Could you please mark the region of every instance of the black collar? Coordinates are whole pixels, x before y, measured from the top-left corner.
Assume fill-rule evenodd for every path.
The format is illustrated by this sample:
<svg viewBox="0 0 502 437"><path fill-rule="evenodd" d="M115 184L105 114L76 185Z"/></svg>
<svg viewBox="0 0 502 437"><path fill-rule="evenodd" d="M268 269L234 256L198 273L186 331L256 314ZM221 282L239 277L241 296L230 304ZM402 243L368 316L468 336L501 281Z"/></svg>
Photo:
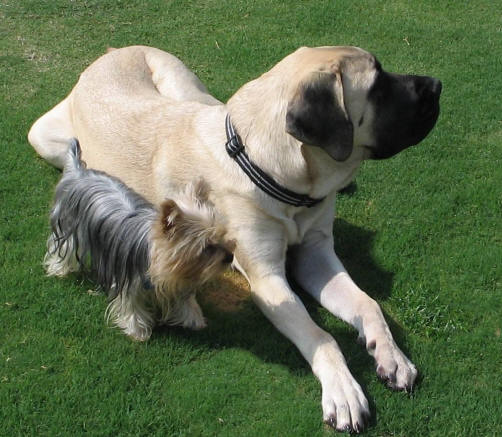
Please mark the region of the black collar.
<svg viewBox="0 0 502 437"><path fill-rule="evenodd" d="M285 203L299 207L301 206L312 207L323 201L325 198L315 199L305 194L299 194L284 187L279 184L250 160L244 149L245 149L240 137L236 132L230 120L230 116L227 114L225 122L227 141L225 145L227 152L231 158L235 160L242 169L255 185L270 196Z"/></svg>

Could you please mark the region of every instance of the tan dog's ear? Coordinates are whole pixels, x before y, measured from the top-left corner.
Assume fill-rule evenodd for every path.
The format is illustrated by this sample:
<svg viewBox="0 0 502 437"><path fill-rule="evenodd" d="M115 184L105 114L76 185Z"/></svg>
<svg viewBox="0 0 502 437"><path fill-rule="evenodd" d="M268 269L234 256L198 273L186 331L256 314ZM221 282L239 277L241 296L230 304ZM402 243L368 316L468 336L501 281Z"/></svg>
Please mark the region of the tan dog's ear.
<svg viewBox="0 0 502 437"><path fill-rule="evenodd" d="M289 102L286 117L286 132L305 144L322 148L336 161L346 161L352 152L353 144L353 127L345 109L343 98L343 88L341 75L338 71L333 73L317 73L309 80L300 85L299 89L293 99Z"/></svg>

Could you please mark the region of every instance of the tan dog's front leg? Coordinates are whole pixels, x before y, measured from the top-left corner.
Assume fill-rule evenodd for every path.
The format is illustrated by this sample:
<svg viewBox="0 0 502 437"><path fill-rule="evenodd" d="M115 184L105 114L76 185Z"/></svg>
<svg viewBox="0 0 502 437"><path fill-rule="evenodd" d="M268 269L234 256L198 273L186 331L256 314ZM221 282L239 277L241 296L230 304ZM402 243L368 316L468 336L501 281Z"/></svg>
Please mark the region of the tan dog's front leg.
<svg viewBox="0 0 502 437"><path fill-rule="evenodd" d="M340 431L358 432L362 430L369 415L368 403L359 385L350 373L345 360L336 342L331 335L321 329L314 323L300 300L290 288L285 277L279 274L271 274L264 277L256 278L248 274L254 300L258 306L279 331L294 343L311 366L314 373L321 383L322 387L322 405L324 421Z"/></svg>
<svg viewBox="0 0 502 437"><path fill-rule="evenodd" d="M364 342L369 353L375 358L378 376L387 383L389 387L399 390L411 390L417 374L416 368L397 346L394 340L378 304L358 287L352 280L334 252L332 238L321 232L312 232L301 246L291 251L292 271L296 282L334 315L349 323L358 330L360 339Z"/></svg>

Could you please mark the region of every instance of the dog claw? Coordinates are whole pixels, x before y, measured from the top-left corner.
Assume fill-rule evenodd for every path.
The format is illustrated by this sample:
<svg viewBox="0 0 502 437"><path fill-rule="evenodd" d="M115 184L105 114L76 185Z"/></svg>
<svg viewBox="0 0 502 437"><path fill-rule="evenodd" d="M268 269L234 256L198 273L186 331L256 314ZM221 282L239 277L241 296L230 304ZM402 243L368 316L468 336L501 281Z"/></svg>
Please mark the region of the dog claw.
<svg viewBox="0 0 502 437"><path fill-rule="evenodd" d="M376 370L378 376L381 381L385 383L391 388L395 389L396 387L396 382L397 380L396 375L397 367L390 371L387 371L383 366L379 365Z"/></svg>
<svg viewBox="0 0 502 437"><path fill-rule="evenodd" d="M331 417L328 419L324 420L324 423L334 429L338 432L344 432L352 434L358 434L362 432L366 427L369 420L370 414L363 414L362 419L363 423L355 422L353 425L347 424L339 429L336 425L336 417Z"/></svg>
<svg viewBox="0 0 502 437"><path fill-rule="evenodd" d="M341 430L343 432L347 432L351 433L352 431L352 427L349 425L344 426Z"/></svg>
<svg viewBox="0 0 502 437"><path fill-rule="evenodd" d="M357 434L359 434L363 429L363 427L358 423L356 423L353 427L353 432Z"/></svg>
<svg viewBox="0 0 502 437"><path fill-rule="evenodd" d="M333 428L336 428L336 419L335 417L331 417L329 418L324 420L324 423L329 426Z"/></svg>
<svg viewBox="0 0 502 437"><path fill-rule="evenodd" d="M358 425L350 426L352 425L347 425L343 427L339 429L340 428L336 428L334 429L338 432L348 433L351 434L358 434L363 430Z"/></svg>

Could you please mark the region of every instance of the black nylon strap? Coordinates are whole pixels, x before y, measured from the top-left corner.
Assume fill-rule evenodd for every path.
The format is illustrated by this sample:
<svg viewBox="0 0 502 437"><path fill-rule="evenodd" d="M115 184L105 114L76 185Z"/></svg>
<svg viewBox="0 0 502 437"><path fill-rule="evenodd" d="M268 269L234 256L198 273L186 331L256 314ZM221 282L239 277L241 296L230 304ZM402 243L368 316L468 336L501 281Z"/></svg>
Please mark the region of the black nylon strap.
<svg viewBox="0 0 502 437"><path fill-rule="evenodd" d="M241 168L251 180L256 185L263 191L274 198L288 204L299 207L301 206L312 207L324 200L324 198L319 199L315 199L305 194L299 194L288 189L280 185L272 178L251 161L245 151L245 148L239 136L236 132L230 120L230 116L227 114L225 122L226 132L227 137L226 148L227 152L231 158L235 160Z"/></svg>

